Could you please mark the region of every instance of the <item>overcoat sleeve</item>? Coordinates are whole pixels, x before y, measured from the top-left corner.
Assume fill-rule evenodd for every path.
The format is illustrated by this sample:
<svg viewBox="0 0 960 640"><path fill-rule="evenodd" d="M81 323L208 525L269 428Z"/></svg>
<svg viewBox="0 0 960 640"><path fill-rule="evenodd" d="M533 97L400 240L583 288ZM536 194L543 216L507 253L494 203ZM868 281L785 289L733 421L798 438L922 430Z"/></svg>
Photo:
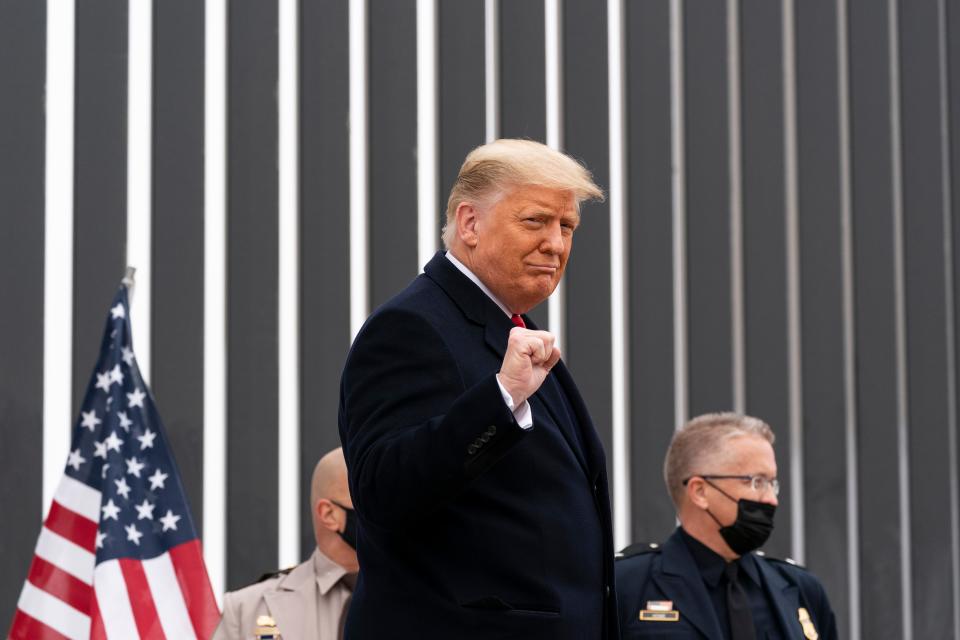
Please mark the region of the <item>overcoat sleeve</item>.
<svg viewBox="0 0 960 640"><path fill-rule="evenodd" d="M419 314L407 310L381 309L369 319L353 345L342 374L339 425L348 466L352 500L364 521L385 528L402 527L407 522L439 508L490 467L530 431L521 429L505 404L495 377L497 367L469 383L460 359L472 357L470 353L454 353L443 335Z"/></svg>

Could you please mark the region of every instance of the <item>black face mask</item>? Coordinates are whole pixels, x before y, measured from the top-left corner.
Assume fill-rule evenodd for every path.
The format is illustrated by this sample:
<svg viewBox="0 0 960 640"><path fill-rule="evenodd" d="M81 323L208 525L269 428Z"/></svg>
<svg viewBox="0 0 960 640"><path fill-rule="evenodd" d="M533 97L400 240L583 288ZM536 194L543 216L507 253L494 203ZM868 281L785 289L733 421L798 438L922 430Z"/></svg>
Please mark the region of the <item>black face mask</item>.
<svg viewBox="0 0 960 640"><path fill-rule="evenodd" d="M356 549L357 521L355 511L332 500L330 501L334 504L343 509L346 515L346 520L344 530L337 532L341 537L351 548Z"/></svg>
<svg viewBox="0 0 960 640"><path fill-rule="evenodd" d="M734 552L742 556L760 547L767 541L774 527L775 505L741 498L737 500L712 483L707 481L712 486L729 499L737 502L737 517L733 524L724 527L708 509L707 512L720 526L719 532L723 539Z"/></svg>

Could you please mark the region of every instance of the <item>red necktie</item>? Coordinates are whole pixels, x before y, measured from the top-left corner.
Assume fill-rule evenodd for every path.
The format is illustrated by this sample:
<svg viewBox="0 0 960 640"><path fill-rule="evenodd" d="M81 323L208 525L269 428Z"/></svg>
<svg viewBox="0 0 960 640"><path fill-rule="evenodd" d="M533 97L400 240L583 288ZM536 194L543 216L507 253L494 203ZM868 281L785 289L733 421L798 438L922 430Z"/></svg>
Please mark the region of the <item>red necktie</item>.
<svg viewBox="0 0 960 640"><path fill-rule="evenodd" d="M522 317L518 314L514 314L511 316L511 320L514 325L521 328L526 328L525 322Z"/></svg>

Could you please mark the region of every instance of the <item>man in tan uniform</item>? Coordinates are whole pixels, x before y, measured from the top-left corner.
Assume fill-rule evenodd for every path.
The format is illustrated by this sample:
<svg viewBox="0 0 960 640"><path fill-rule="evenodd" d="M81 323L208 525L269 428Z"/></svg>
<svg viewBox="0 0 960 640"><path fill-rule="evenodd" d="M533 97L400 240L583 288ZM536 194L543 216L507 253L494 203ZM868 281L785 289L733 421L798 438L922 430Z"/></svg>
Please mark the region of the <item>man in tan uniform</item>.
<svg viewBox="0 0 960 640"><path fill-rule="evenodd" d="M342 625L359 568L355 548L356 529L352 503L347 484L347 471L342 451L338 448L324 455L317 464L312 477L310 502L317 547L309 559L291 570L285 570L237 591L225 593L222 620L213 636L213 640L246 640L279 636L286 640L334 640L342 637Z"/></svg>

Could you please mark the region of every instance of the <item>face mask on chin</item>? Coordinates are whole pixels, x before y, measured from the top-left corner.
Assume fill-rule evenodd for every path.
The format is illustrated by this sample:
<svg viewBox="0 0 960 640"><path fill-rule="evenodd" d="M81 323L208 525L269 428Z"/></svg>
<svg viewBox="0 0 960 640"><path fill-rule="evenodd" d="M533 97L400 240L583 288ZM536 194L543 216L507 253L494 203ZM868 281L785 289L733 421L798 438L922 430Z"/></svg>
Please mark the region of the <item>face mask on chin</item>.
<svg viewBox="0 0 960 640"><path fill-rule="evenodd" d="M710 481L704 480L729 499L737 503L737 518L731 525L724 526L707 508L707 512L720 527L718 532L733 552L741 556L751 552L763 545L767 540L772 532L774 525L775 505L743 498L735 499Z"/></svg>
<svg viewBox="0 0 960 640"><path fill-rule="evenodd" d="M345 526L343 531L338 531L338 534L351 548L356 549L356 545L357 523L355 511L335 501L331 500L332 503L344 510L346 518Z"/></svg>

